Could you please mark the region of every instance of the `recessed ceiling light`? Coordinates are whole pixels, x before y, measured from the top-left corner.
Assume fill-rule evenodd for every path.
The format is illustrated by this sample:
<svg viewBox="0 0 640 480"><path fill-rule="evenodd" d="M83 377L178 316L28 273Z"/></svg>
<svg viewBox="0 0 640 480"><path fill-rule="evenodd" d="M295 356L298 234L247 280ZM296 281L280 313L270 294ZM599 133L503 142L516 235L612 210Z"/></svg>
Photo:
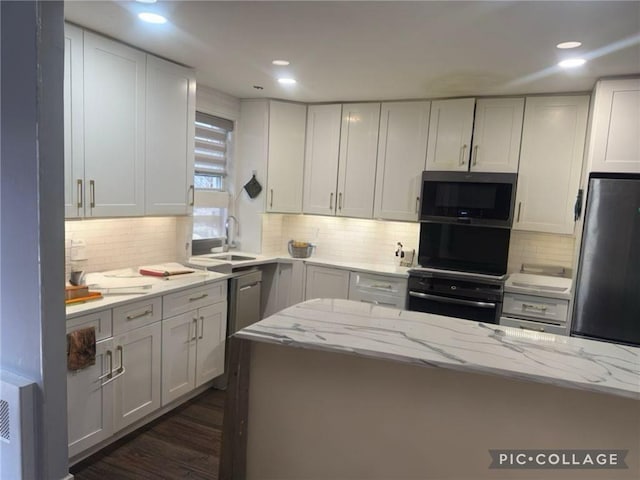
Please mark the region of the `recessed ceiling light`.
<svg viewBox="0 0 640 480"><path fill-rule="evenodd" d="M282 66L286 66L290 65L290 62L287 60L273 60L272 63L273 65Z"/></svg>
<svg viewBox="0 0 640 480"><path fill-rule="evenodd" d="M583 44L582 43L577 41L566 41L568 42L563 42L556 45L557 49L570 49L579 47Z"/></svg>
<svg viewBox="0 0 640 480"><path fill-rule="evenodd" d="M278 82L285 85L292 85L297 83L295 79L291 78L280 78L279 77Z"/></svg>
<svg viewBox="0 0 640 480"><path fill-rule="evenodd" d="M163 16L155 13L147 12L142 12L138 14L138 18L143 21L148 23L157 24L163 24L167 22L167 19Z"/></svg>
<svg viewBox="0 0 640 480"><path fill-rule="evenodd" d="M157 0L135 0L136 2L141 3L148 4L152 4L157 2Z"/></svg>
<svg viewBox="0 0 640 480"><path fill-rule="evenodd" d="M563 68L573 68L581 66L585 64L587 60L580 58L572 58L561 61L557 65Z"/></svg>

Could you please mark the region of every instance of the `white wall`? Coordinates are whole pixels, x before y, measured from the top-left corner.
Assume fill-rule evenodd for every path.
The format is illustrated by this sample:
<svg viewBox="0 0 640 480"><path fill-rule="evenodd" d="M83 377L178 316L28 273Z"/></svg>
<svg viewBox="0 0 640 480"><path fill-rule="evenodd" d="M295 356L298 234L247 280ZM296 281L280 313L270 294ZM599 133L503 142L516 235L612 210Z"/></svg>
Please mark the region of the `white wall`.
<svg viewBox="0 0 640 480"><path fill-rule="evenodd" d="M63 288L64 209L63 182L63 59L64 51L62 2L26 2L1 2L1 120L2 142L1 149L0 228L1 232L0 297L0 367L36 382L39 387L35 405L36 444L35 479L60 479L67 475L67 439L65 314ZM2 463L20 460L3 458Z"/></svg>

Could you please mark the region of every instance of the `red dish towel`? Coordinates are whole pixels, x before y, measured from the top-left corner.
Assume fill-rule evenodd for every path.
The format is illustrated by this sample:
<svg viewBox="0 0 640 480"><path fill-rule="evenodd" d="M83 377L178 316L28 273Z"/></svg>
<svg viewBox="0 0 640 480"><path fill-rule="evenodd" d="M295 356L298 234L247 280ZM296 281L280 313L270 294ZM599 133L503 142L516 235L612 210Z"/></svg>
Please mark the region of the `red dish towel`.
<svg viewBox="0 0 640 480"><path fill-rule="evenodd" d="M74 371L86 368L95 364L96 360L96 340L95 327L89 327L80 329L67 334L67 367L69 371Z"/></svg>

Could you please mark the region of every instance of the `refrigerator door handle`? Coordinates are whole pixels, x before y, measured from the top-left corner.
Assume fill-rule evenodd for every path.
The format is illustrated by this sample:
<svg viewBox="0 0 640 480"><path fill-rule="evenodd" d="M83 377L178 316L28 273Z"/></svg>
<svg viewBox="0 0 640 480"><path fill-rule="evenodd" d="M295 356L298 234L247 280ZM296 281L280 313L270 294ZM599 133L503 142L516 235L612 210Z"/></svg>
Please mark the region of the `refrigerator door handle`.
<svg viewBox="0 0 640 480"><path fill-rule="evenodd" d="M574 222L578 221L581 217L582 213L583 193L583 189L579 189L577 195L576 200L574 206Z"/></svg>

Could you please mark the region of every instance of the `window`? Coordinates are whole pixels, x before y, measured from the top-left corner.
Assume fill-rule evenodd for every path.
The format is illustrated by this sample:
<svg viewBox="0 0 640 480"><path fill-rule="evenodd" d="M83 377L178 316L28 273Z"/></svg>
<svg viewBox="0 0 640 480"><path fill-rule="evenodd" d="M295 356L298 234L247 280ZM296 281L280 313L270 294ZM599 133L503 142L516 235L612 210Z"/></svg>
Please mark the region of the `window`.
<svg viewBox="0 0 640 480"><path fill-rule="evenodd" d="M225 231L224 226L229 205L229 195L226 191L226 182L229 148L231 144L233 128L233 121L197 112L195 126L195 167L194 172L195 200L193 212L193 229L192 236L193 240L210 239L219 239L221 244L225 238Z"/></svg>

